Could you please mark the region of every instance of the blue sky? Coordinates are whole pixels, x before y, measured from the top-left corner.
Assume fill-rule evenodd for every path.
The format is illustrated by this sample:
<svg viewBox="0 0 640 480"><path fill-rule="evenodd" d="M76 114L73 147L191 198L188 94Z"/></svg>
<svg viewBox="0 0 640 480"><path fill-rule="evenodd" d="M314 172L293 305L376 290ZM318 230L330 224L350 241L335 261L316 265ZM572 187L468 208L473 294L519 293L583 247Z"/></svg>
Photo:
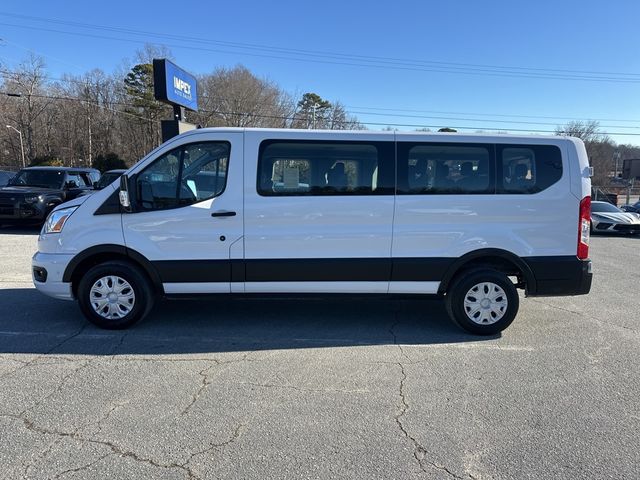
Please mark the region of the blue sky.
<svg viewBox="0 0 640 480"><path fill-rule="evenodd" d="M494 129L552 130L567 119L599 119L604 131L639 135L611 135L617 142L640 144L640 36L637 25L640 14L640 1L472 1L414 1L376 2L326 0L322 2L281 1L277 2L143 2L112 0L108 2L46 1L7 2L0 7L0 62L13 66L31 50L45 58L50 76L99 68L111 73L146 42L168 44L178 65L193 73L207 73L220 66L244 65L257 75L269 78L291 93L315 92L332 101L339 100L373 129L383 128L372 123L464 127ZM115 29L83 28L54 20L119 28ZM204 43L166 37L166 35L197 37L208 42ZM160 36L122 32L122 28L137 32L151 32ZM37 17L46 21L15 16Z"/></svg>

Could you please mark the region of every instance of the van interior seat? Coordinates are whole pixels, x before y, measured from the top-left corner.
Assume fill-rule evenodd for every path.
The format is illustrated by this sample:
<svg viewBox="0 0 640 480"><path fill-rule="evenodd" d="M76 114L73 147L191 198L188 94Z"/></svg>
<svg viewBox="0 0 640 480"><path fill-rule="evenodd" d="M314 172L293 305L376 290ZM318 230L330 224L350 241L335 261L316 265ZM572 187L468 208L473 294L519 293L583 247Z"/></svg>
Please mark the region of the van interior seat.
<svg viewBox="0 0 640 480"><path fill-rule="evenodd" d="M532 181L527 178L529 170L526 164L517 164L514 169L514 174L511 183L510 188L515 189L525 189L532 185Z"/></svg>
<svg viewBox="0 0 640 480"><path fill-rule="evenodd" d="M436 167L433 188L437 190L450 190L455 187L455 182L449 178L449 173L450 169L447 165L441 162L436 162Z"/></svg>
<svg viewBox="0 0 640 480"><path fill-rule="evenodd" d="M346 188L348 184L348 180L347 176L345 172L345 165L341 162L337 162L328 170L326 174L326 178L327 186L334 187L340 189Z"/></svg>

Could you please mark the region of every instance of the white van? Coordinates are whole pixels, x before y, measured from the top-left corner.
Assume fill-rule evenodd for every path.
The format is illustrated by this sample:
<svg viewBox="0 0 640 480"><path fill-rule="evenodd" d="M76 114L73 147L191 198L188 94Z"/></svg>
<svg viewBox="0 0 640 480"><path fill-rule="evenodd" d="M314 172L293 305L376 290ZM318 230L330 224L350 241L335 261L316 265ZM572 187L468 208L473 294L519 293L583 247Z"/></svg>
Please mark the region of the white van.
<svg viewBox="0 0 640 480"><path fill-rule="evenodd" d="M124 174L119 184L61 205L51 214L41 232L33 265L34 284L45 294L65 300L77 299L86 318L102 328L126 328L149 313L156 297L202 294L310 293L323 294L409 294L443 296L451 318L464 329L477 334L490 334L503 330L513 321L519 306L518 287L528 296L579 295L589 293L592 275L588 253L590 210L590 170L584 144L576 138L495 136L481 135L213 128L187 132L158 147Z"/></svg>

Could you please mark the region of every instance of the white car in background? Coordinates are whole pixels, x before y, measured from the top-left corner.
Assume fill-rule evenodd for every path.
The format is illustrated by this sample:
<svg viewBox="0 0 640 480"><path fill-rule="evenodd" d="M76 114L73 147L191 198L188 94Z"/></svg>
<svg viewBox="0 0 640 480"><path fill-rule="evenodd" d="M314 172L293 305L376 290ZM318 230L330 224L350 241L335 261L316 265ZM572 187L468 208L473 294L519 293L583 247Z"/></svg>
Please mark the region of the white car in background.
<svg viewBox="0 0 640 480"><path fill-rule="evenodd" d="M591 228L592 232L620 233L623 234L640 234L640 217L637 213L625 212L617 207L607 202L597 201L591 202Z"/></svg>

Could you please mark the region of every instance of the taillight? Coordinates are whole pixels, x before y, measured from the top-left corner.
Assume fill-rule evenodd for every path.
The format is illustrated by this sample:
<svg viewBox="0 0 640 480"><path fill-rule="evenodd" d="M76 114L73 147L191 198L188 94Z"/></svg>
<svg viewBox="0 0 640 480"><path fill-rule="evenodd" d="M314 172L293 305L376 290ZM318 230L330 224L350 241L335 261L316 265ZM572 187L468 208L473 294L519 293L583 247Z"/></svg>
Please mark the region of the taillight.
<svg viewBox="0 0 640 480"><path fill-rule="evenodd" d="M591 200L590 196L586 196L581 200L579 208L579 228L578 233L577 256L578 258L583 260L588 258L589 254L590 223L591 204Z"/></svg>

